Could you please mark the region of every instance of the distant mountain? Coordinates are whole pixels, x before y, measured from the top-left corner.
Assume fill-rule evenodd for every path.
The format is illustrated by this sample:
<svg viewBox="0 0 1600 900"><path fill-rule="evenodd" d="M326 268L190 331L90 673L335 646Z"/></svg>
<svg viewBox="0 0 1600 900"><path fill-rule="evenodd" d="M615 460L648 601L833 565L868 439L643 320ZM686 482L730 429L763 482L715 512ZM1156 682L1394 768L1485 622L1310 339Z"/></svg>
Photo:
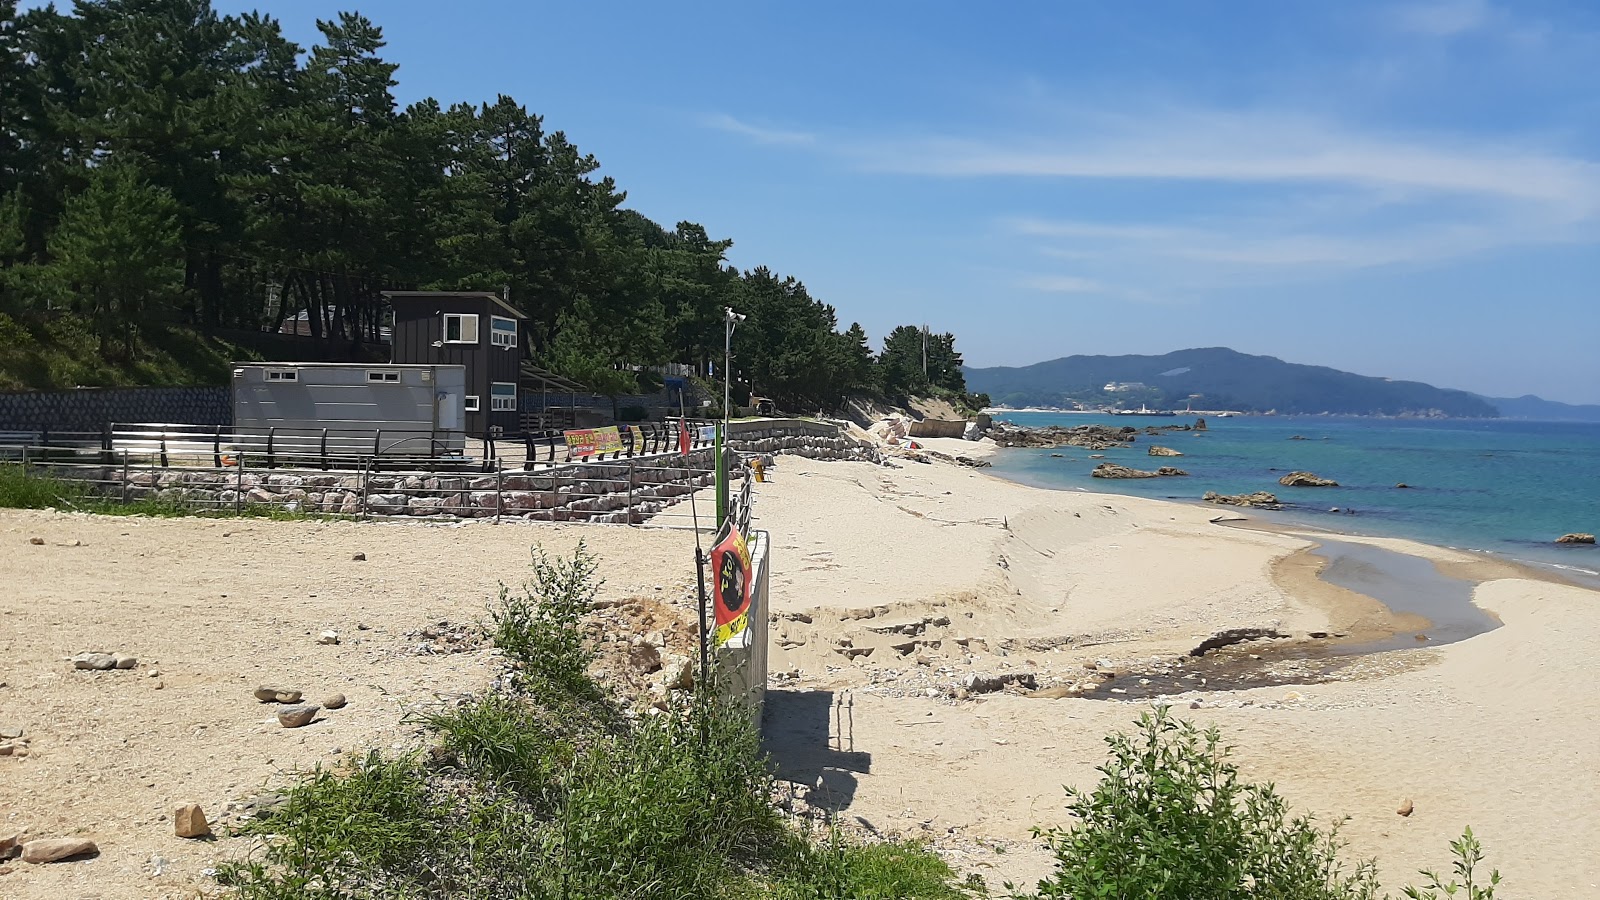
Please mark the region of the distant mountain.
<svg viewBox="0 0 1600 900"><path fill-rule="evenodd" d="M1600 422L1600 405L1575 405L1545 400L1533 395L1525 395L1518 398L1483 398L1496 407L1503 417L1541 421L1561 421Z"/></svg>
<svg viewBox="0 0 1600 900"><path fill-rule="evenodd" d="M967 368L965 372L969 391L987 393L994 403L1015 406L1066 406L1074 402L1127 408L1147 404L1152 408L1181 409L1191 403L1196 409L1230 409L1251 412L1276 411L1283 414L1326 414L1492 418L1501 414L1495 403L1465 391L1441 389L1427 384L1358 375L1326 367L1292 364L1272 357L1243 354L1224 347L1182 350L1158 356L1072 356L1023 367Z"/></svg>

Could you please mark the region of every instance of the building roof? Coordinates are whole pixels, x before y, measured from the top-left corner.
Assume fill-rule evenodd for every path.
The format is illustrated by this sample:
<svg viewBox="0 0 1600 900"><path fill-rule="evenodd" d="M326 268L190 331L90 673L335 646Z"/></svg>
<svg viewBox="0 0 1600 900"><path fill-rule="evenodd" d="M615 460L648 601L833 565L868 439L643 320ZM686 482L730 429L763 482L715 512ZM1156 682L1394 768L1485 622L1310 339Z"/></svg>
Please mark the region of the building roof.
<svg viewBox="0 0 1600 900"><path fill-rule="evenodd" d="M391 301L397 300L415 300L422 301L448 298L463 299L490 299L510 316L524 320L529 318L526 314L510 304L499 295L493 292L483 291L382 291L382 296Z"/></svg>

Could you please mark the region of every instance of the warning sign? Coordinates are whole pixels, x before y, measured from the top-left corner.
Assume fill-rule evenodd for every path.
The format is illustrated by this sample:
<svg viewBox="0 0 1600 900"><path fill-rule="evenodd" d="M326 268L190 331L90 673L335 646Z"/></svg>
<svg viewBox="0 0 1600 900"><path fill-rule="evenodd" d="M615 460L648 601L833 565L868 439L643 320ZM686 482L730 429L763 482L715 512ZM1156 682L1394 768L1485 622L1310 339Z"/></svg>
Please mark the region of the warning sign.
<svg viewBox="0 0 1600 900"><path fill-rule="evenodd" d="M714 578L713 595L714 623L713 646L720 646L748 629L752 570L750 554L744 536L730 523L725 524L717 542L711 552L711 567Z"/></svg>

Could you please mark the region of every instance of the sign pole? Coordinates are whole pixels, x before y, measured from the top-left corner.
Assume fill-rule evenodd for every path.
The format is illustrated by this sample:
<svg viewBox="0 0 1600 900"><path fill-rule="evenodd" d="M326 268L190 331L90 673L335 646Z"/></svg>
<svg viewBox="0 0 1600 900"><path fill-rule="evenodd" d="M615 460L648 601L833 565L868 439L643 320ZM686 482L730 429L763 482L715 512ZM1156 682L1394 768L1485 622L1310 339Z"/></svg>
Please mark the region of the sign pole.
<svg viewBox="0 0 1600 900"><path fill-rule="evenodd" d="M717 426L715 440L714 461L716 505L716 517L719 525L727 520L729 500L728 493L728 474L724 450L725 443L723 428L720 422Z"/></svg>
<svg viewBox="0 0 1600 900"><path fill-rule="evenodd" d="M697 533L697 546L695 552L698 588L699 648L699 685L703 691L709 685L709 651L711 637L708 624L708 599L705 578L705 557L702 549L698 544L698 530Z"/></svg>

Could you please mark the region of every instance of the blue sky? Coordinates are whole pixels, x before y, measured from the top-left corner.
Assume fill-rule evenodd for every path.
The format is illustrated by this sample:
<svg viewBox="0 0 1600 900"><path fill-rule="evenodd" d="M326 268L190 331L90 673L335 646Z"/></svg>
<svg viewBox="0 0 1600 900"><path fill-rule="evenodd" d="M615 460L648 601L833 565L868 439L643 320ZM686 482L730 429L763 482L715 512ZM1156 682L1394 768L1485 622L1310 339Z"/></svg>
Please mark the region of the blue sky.
<svg viewBox="0 0 1600 900"><path fill-rule="evenodd" d="M735 241L731 261L794 275L877 339L900 322L953 331L972 365L1023 364L1074 353L1151 353L1211 345L1505 396L1531 392L1569 402L1600 402L1600 3L1587 2L1284 3L1280 2L929 2L549 3L386 0L359 8L385 29L403 103L431 95L445 103L511 94L594 155L629 194L629 205L667 225L688 219ZM326 2L217 2L223 11L258 8L280 17L292 39L314 42L313 20L340 7Z"/></svg>

